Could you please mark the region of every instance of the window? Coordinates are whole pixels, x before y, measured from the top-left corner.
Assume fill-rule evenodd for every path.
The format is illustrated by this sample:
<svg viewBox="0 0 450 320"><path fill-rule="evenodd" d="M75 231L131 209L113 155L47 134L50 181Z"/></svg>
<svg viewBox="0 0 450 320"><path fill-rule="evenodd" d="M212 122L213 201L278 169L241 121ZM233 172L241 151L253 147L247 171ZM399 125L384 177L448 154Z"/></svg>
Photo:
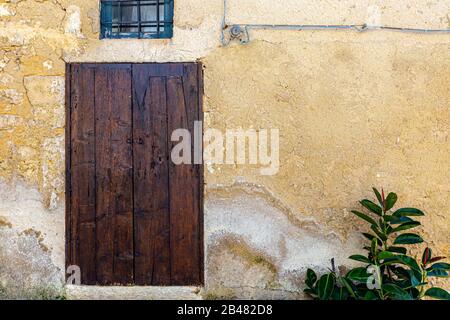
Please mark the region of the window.
<svg viewBox="0 0 450 320"><path fill-rule="evenodd" d="M101 38L171 38L173 34L173 0L140 0L136 1L124 0L101 0Z"/></svg>

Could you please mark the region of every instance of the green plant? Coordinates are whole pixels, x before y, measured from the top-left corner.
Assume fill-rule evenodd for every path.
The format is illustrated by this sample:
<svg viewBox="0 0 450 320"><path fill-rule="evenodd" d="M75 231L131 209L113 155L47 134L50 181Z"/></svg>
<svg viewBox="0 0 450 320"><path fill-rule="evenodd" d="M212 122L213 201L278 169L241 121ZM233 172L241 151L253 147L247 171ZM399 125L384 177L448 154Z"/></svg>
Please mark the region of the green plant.
<svg viewBox="0 0 450 320"><path fill-rule="evenodd" d="M308 269L305 282L308 287L303 291L317 300L420 300L426 296L437 299L450 300L450 294L446 290L429 286L429 278L436 277L447 278L450 264L441 261L446 257L432 257L432 250L426 247L420 260L407 255L408 250L405 246L424 242L421 236L410 231L422 224L414 219L425 215L421 210L414 208L402 208L395 211L392 210L398 199L396 193L390 193L385 198L384 191L380 193L377 189L373 189L379 204L366 199L359 202L370 214L357 211L351 211L370 225L371 233L361 233L371 244L364 247L368 255L351 255L350 259L362 262L365 266L352 269L344 276L340 275L336 270L333 259L330 272L318 278L314 270Z"/></svg>

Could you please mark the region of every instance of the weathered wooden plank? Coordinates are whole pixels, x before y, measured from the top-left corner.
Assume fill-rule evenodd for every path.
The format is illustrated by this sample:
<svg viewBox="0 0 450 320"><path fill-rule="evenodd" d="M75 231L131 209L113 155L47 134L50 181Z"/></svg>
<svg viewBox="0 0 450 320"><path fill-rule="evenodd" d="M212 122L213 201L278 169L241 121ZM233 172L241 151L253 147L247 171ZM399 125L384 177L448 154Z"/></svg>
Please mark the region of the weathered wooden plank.
<svg viewBox="0 0 450 320"><path fill-rule="evenodd" d="M204 179L203 152L204 148L203 139L203 125L204 121L203 104L204 89L203 76L203 67L202 63L197 63L197 69L198 91L197 89L198 98L197 119L202 123L201 131L201 135L199 145L201 145L201 149L200 156L201 160L200 164L196 165L198 179L199 179L199 245L199 258L200 284L204 284L204 272L205 274L204 266L205 262L204 261L204 213Z"/></svg>
<svg viewBox="0 0 450 320"><path fill-rule="evenodd" d="M132 140L132 112L131 89L131 65L114 65L108 67L111 102L111 160L112 164L111 179L111 197L110 201L112 213L114 216L114 245L113 268L113 282L120 284L133 284L133 265L134 259L133 236L133 155L132 145L128 142Z"/></svg>
<svg viewBox="0 0 450 320"><path fill-rule="evenodd" d="M72 263L71 233L71 223L72 219L71 210L71 162L71 83L72 75L71 77L72 70L71 65L67 63L65 67L65 117L66 115L65 122L65 248L66 256L65 265L66 271L65 269L66 280L68 276L66 272L68 268Z"/></svg>
<svg viewBox="0 0 450 320"><path fill-rule="evenodd" d="M200 98L199 67L201 71L201 68L198 64L190 63L184 63L183 87L184 97L185 97L186 111L189 131L191 132L192 146L192 164L193 170L191 180L193 196L193 206L195 211L191 214L197 217L196 234L198 238L197 244L198 246L198 256L197 256L199 268L199 282L203 283L203 217L201 213L202 211L202 193L203 191L201 177L201 172L202 164L198 163L202 156L202 150L198 151L197 160L195 157L195 147L203 147L202 132L194 132L198 129L194 125L196 121L200 121L201 114L200 109ZM194 139L196 135L200 135L198 143Z"/></svg>
<svg viewBox="0 0 450 320"><path fill-rule="evenodd" d="M139 101L135 100L134 111L134 135L135 209L135 240L136 248L135 269L136 283L140 285L170 285L170 242L169 233L170 229L169 218L167 134L165 79L160 77L148 77L151 72L148 68L141 68L133 72L135 82L147 83L147 88L135 86L135 90L143 90L135 94L135 97L145 97Z"/></svg>
<svg viewBox="0 0 450 320"><path fill-rule="evenodd" d="M80 266L81 272L81 280L83 284L92 284L96 283L95 262L95 173L94 133L95 123L94 116L95 112L94 95L94 69L78 65L73 65L72 69L71 100L71 119L72 123L71 146L71 219L72 264Z"/></svg>
<svg viewBox="0 0 450 320"><path fill-rule="evenodd" d="M114 264L114 224L113 201L114 197L112 187L112 148L111 144L112 130L112 114L111 109L113 101L111 93L113 89L107 66L102 65L96 68L95 84L96 88L95 93L96 119L95 124L96 135L95 140L96 166L96 221L97 253L96 257L97 271L97 282L104 285L109 284L113 284L114 278L113 272Z"/></svg>
<svg viewBox="0 0 450 320"><path fill-rule="evenodd" d="M169 173L170 213L171 255L172 285L195 285L200 283L200 271L199 232L199 208L196 196L198 197L198 187L195 167L190 164L176 165L170 160ZM189 108L191 104L185 102L186 97L183 86L183 78L176 76L174 77L167 77L167 97L168 123L169 133L181 128L188 129L190 126L188 116ZM177 142L169 142L170 147L169 150L173 149Z"/></svg>

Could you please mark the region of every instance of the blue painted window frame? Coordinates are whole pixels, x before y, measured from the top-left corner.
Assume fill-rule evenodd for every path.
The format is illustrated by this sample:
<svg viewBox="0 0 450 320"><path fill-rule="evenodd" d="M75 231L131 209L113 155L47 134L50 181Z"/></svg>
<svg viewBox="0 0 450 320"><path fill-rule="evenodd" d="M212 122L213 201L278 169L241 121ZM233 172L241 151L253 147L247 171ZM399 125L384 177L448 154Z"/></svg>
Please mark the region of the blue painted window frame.
<svg viewBox="0 0 450 320"><path fill-rule="evenodd" d="M121 2L118 0L100 0L100 39L121 39L125 38L144 39L169 39L173 37L173 27L174 5L174 0L159 0L160 4L164 4L164 21L160 21L164 26L164 31L159 33L137 32L130 33L128 32L124 32L112 33L113 3ZM140 2L140 0L121 0L124 1Z"/></svg>

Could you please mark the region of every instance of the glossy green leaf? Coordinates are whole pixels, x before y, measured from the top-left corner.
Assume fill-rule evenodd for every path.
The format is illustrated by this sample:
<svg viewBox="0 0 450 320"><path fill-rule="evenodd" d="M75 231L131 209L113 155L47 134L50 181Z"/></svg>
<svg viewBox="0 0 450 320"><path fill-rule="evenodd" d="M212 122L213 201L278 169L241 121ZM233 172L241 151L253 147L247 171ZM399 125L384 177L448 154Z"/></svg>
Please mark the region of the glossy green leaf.
<svg viewBox="0 0 450 320"><path fill-rule="evenodd" d="M356 298L356 293L355 293L352 285L349 280L343 277L341 277L340 280L341 284L345 286L352 297Z"/></svg>
<svg viewBox="0 0 450 320"><path fill-rule="evenodd" d="M387 239L387 236L380 232L377 226L373 225L371 227L372 231L374 231L378 237L379 238L384 241L388 240Z"/></svg>
<svg viewBox="0 0 450 320"><path fill-rule="evenodd" d="M408 233L400 235L394 240L394 244L396 245L399 244L413 244L422 243L423 241L423 240L419 235Z"/></svg>
<svg viewBox="0 0 450 320"><path fill-rule="evenodd" d="M377 239L378 245L382 245L382 241L375 236L371 234L367 233L362 233L362 235L366 238L371 241L373 241L373 239Z"/></svg>
<svg viewBox="0 0 450 320"><path fill-rule="evenodd" d="M383 251L379 253L378 256L379 259L385 259L395 257L395 255L391 252L387 251Z"/></svg>
<svg viewBox="0 0 450 320"><path fill-rule="evenodd" d="M426 291L425 294L425 295L436 299L445 300L450 300L450 293L445 290L438 288L434 287L436 288L431 288Z"/></svg>
<svg viewBox="0 0 450 320"><path fill-rule="evenodd" d="M414 221L411 218L407 217L401 217L389 216L385 216L385 220L389 222L389 223L393 225L405 223Z"/></svg>
<svg viewBox="0 0 450 320"><path fill-rule="evenodd" d="M432 256L432 251L431 249L427 247L424 251L422 257L422 264L425 265L431 260Z"/></svg>
<svg viewBox="0 0 450 320"><path fill-rule="evenodd" d="M450 264L442 262L440 263L436 263L431 266L431 269L434 270L450 270Z"/></svg>
<svg viewBox="0 0 450 320"><path fill-rule="evenodd" d="M346 278L359 283L366 283L369 276L370 276L367 272L366 268L364 267L359 267L361 268L356 268L351 270L347 273Z"/></svg>
<svg viewBox="0 0 450 320"><path fill-rule="evenodd" d="M426 215L420 210L415 208L403 208L398 210L393 213L393 216L397 217L412 216L422 216Z"/></svg>
<svg viewBox="0 0 450 320"><path fill-rule="evenodd" d="M383 206L383 201L382 197L380 193L376 188L372 188L375 194L380 205L381 206Z"/></svg>
<svg viewBox="0 0 450 320"><path fill-rule="evenodd" d="M370 217L358 211L354 211L356 210L352 211L351 212L360 218L368 222L372 225L377 225L376 221Z"/></svg>
<svg viewBox="0 0 450 320"><path fill-rule="evenodd" d="M365 294L363 299L366 300L379 300L379 298L375 292L373 291L367 291Z"/></svg>
<svg viewBox="0 0 450 320"><path fill-rule="evenodd" d="M412 270L407 270L408 276L409 276L410 284L412 287L416 287L420 285L421 285L421 274L418 274L417 270L416 272Z"/></svg>
<svg viewBox="0 0 450 320"><path fill-rule="evenodd" d="M421 270L415 259L411 257L404 255L397 255L396 258L399 262L400 263L404 264L410 267L413 271L417 272L421 272Z"/></svg>
<svg viewBox="0 0 450 320"><path fill-rule="evenodd" d="M391 266L390 269L399 279L409 279L410 277L410 275L408 271L411 271L399 266Z"/></svg>
<svg viewBox="0 0 450 320"><path fill-rule="evenodd" d="M386 199L385 204L385 211L391 210L393 206L394 206L397 201L398 197L397 194L393 193L389 193L389 194Z"/></svg>
<svg viewBox="0 0 450 320"><path fill-rule="evenodd" d="M387 251L388 251L396 253L405 254L407 253L407 249L403 247L399 247L391 246L392 247L388 247Z"/></svg>
<svg viewBox="0 0 450 320"><path fill-rule="evenodd" d="M438 269L434 270L432 270L427 272L427 276L429 277L433 277L446 278L448 277L448 272L444 270Z"/></svg>
<svg viewBox="0 0 450 320"><path fill-rule="evenodd" d="M420 300L420 291L416 288L412 288L408 291L410 291L410 293L412 296L414 300Z"/></svg>
<svg viewBox="0 0 450 320"><path fill-rule="evenodd" d="M308 287L313 288L317 280L317 276L315 272L311 269L308 268L307 271L306 278L305 282Z"/></svg>
<svg viewBox="0 0 450 320"><path fill-rule="evenodd" d="M353 255L349 257L349 259L357 261L366 263L370 263L370 260L366 257L362 255Z"/></svg>
<svg viewBox="0 0 450 320"><path fill-rule="evenodd" d="M407 291L400 287L394 284L390 283L382 285L382 289L389 294L389 295L392 299L399 300L412 300L412 297Z"/></svg>
<svg viewBox="0 0 450 320"><path fill-rule="evenodd" d="M360 201L361 205L362 205L369 210L374 213L380 216L382 216L382 208L371 201L367 199L363 199L365 200Z"/></svg>
<svg viewBox="0 0 450 320"><path fill-rule="evenodd" d="M397 261L396 257L392 257L390 258L386 258L384 259L382 264L380 265L384 266L391 265L398 263L398 259Z"/></svg>
<svg viewBox="0 0 450 320"><path fill-rule="evenodd" d="M389 234L397 232L414 228L420 225L421 225L421 223L416 221L412 221L404 223L397 227L391 230L390 230Z"/></svg>
<svg viewBox="0 0 450 320"><path fill-rule="evenodd" d="M335 279L334 275L330 273L330 274L323 275L319 280L317 286L317 290L320 300L328 300L330 297L332 295L335 283Z"/></svg>

